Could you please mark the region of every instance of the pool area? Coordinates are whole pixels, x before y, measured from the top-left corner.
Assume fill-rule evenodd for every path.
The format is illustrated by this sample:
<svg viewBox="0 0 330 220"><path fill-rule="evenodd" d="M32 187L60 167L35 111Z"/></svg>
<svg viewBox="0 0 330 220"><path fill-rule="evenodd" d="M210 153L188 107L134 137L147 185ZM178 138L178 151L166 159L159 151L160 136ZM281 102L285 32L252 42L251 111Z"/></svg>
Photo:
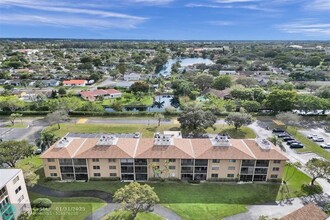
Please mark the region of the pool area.
<svg viewBox="0 0 330 220"><path fill-rule="evenodd" d="M209 100L203 96L199 96L201 97L197 97L196 100L200 102L204 102Z"/></svg>

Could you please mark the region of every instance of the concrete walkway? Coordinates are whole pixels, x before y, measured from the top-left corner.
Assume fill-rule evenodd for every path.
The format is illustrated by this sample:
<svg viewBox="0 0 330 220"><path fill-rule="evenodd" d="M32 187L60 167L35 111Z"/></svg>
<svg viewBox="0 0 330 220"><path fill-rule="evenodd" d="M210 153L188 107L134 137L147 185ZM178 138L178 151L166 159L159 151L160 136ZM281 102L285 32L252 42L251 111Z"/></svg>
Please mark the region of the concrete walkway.
<svg viewBox="0 0 330 220"><path fill-rule="evenodd" d="M95 190L68 191L62 191L56 190L46 187L40 185L36 185L28 190L29 191L44 195L55 197L63 197L61 198L70 197L91 197L98 198L107 202L107 205L97 210L90 215L85 218L85 220L96 220L100 219L111 212L119 208L121 206L117 203L113 203L112 196L111 194L103 191ZM155 205L153 212L158 215L166 219L171 220L179 220L181 219L177 214L166 208L160 205Z"/></svg>
<svg viewBox="0 0 330 220"><path fill-rule="evenodd" d="M280 218L292 212L297 210L305 205L309 203L314 203L321 207L330 202L330 196L326 194L322 194L320 195L316 195L305 197L299 198L295 198L284 201L278 201L274 203L270 203L262 205L254 205L248 206L248 212L243 213L239 214L229 217L225 218L225 220L258 220L260 216L267 216L271 219L272 218Z"/></svg>

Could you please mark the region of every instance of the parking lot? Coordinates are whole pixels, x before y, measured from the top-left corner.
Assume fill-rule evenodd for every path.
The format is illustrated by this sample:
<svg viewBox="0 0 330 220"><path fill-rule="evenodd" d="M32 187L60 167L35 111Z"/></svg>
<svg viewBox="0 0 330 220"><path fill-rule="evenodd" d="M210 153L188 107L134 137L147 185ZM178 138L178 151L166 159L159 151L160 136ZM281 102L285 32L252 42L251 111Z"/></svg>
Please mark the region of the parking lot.
<svg viewBox="0 0 330 220"><path fill-rule="evenodd" d="M327 144L330 143L330 133L325 132L325 130L321 128L312 128L314 129L299 130L299 132L300 132L306 136L307 137L309 135L318 135L316 136L320 137L324 139L324 142L315 142L319 145L323 144ZM326 148L328 149L324 149L330 152L330 148Z"/></svg>

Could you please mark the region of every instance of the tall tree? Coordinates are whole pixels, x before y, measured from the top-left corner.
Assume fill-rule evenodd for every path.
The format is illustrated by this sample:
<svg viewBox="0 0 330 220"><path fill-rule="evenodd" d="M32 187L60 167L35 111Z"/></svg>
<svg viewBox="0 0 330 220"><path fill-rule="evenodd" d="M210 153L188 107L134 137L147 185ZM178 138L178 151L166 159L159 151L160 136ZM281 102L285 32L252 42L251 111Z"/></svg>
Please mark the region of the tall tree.
<svg viewBox="0 0 330 220"><path fill-rule="evenodd" d="M153 116L157 119L158 123L158 128L160 126L161 122L164 118L164 114L160 113L157 113Z"/></svg>
<svg viewBox="0 0 330 220"><path fill-rule="evenodd" d="M308 172L312 175L312 178L311 185L314 185L316 179L319 178L329 178L330 176L330 161L323 160L321 159L313 158L306 163L306 168Z"/></svg>
<svg viewBox="0 0 330 220"><path fill-rule="evenodd" d="M133 182L121 188L116 191L114 195L114 200L117 202L121 203L122 208L131 212L132 214L132 219L136 219L135 218L139 212L151 212L153 207L158 201L159 203L159 199L157 195L153 190L153 188L146 184L142 185L136 182Z"/></svg>
<svg viewBox="0 0 330 220"><path fill-rule="evenodd" d="M208 74L202 74L198 75L195 79L194 82L200 90L203 90L212 86L213 80L213 76L212 76Z"/></svg>
<svg viewBox="0 0 330 220"><path fill-rule="evenodd" d="M19 99L15 96L3 96L1 97L0 98L0 108L2 109L6 108L13 112L14 111L18 110L16 109L21 109L25 107L26 105L23 101Z"/></svg>
<svg viewBox="0 0 330 220"><path fill-rule="evenodd" d="M253 119L251 115L244 113L234 112L236 113L230 113L225 119L226 123L227 123L234 126L237 131L241 126L245 125L248 125L252 123L254 119Z"/></svg>
<svg viewBox="0 0 330 220"><path fill-rule="evenodd" d="M230 87L232 84L231 78L232 77L224 75L226 76L220 76L215 78L213 83L213 87L216 89L221 90L223 90Z"/></svg>
<svg viewBox="0 0 330 220"><path fill-rule="evenodd" d="M0 142L0 164L4 163L13 168L16 166L16 162L21 159L23 159L32 155L35 151L35 146L32 145L25 140L21 141L17 141L9 140L11 141L6 141Z"/></svg>
<svg viewBox="0 0 330 220"><path fill-rule="evenodd" d="M178 119L181 125L182 132L186 134L192 133L194 135L202 134L205 133L207 128L212 127L216 122L217 118L212 112L208 111L204 111L201 109L197 107L193 106L188 106L180 115Z"/></svg>
<svg viewBox="0 0 330 220"><path fill-rule="evenodd" d="M57 123L58 127L58 129L62 128L60 127L60 123L65 121L68 120L69 117L67 111L62 110L58 110L56 111L55 111L51 113L50 113L45 117L47 121L51 124Z"/></svg>
<svg viewBox="0 0 330 220"><path fill-rule="evenodd" d="M9 117L9 119L13 126L15 125L15 120L22 117L23 115L19 113L12 113Z"/></svg>
<svg viewBox="0 0 330 220"><path fill-rule="evenodd" d="M265 105L270 108L274 111L276 112L281 111L289 111L293 109L296 102L297 97L297 93L294 91L282 90L278 90L276 89L270 93L267 97L265 101Z"/></svg>

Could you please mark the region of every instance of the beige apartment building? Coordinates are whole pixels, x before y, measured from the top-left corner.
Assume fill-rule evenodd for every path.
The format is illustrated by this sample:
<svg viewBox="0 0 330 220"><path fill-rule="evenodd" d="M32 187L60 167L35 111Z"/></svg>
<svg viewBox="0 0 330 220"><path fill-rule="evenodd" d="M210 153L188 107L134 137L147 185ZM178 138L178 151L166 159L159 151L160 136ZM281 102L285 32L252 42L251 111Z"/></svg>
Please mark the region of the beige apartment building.
<svg viewBox="0 0 330 220"><path fill-rule="evenodd" d="M22 212L27 212L31 213L31 209L30 202L27 191L22 170L18 169L0 169L0 220L13 220L17 218Z"/></svg>
<svg viewBox="0 0 330 220"><path fill-rule="evenodd" d="M246 181L264 181L281 179L287 158L280 149L266 140L248 139L228 139L227 137L218 135L208 138L197 139L183 138L179 135L158 133L152 138L122 138L115 135L99 135L99 137L83 137L66 135L41 155L44 166L45 176L57 178L63 180L87 180L91 178L116 177L126 181L145 181L152 177L177 178L184 180L197 180L220 179Z"/></svg>

